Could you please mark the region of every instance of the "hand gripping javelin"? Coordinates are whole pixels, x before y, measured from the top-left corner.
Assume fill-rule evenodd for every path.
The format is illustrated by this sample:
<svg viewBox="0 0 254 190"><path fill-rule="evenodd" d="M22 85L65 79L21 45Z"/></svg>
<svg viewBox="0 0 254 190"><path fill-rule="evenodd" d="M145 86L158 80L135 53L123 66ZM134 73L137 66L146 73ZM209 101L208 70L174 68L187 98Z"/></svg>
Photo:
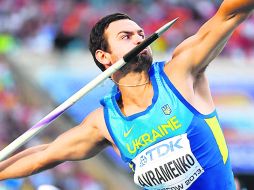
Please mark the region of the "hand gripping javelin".
<svg viewBox="0 0 254 190"><path fill-rule="evenodd" d="M5 159L16 150L45 128L65 111L86 94L97 86L105 80L119 69L137 55L144 49L148 46L158 38L166 31L176 22L178 18L176 18L166 24L160 28L153 34L146 39L140 44L134 48L119 60L95 78L64 102L56 108L43 118L37 123L7 146L2 150L0 152L0 161L3 161Z"/></svg>

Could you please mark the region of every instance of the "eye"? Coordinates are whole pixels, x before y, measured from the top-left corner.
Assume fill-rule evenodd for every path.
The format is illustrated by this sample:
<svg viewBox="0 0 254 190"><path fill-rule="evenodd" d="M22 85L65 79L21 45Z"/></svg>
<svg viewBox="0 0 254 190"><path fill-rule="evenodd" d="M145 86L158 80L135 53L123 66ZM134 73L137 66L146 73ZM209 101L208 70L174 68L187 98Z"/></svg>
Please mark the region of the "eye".
<svg viewBox="0 0 254 190"><path fill-rule="evenodd" d="M142 33L138 34L143 38L141 39L145 39L145 35Z"/></svg>
<svg viewBox="0 0 254 190"><path fill-rule="evenodd" d="M123 34L122 36L121 34L121 39L129 39L131 37L127 34Z"/></svg>

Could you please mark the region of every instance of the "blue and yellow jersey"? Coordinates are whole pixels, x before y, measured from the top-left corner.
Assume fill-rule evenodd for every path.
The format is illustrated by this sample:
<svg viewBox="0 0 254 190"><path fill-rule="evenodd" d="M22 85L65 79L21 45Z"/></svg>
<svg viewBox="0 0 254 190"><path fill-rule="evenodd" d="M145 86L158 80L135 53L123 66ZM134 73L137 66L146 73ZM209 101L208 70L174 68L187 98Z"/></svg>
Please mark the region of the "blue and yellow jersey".
<svg viewBox="0 0 254 190"><path fill-rule="evenodd" d="M170 81L164 72L164 62L158 62L153 64L149 72L150 77L154 90L154 94L151 105L144 111L127 117L123 115L117 103L121 95L116 86L110 95L105 97L101 102L104 107L104 112L106 124L109 132L120 152L123 160L130 163L134 171L134 182L146 189L167 190L181 189L210 190L231 190L235 189L227 147L218 119L216 111L208 115L204 115L200 113L191 105L187 102Z"/></svg>

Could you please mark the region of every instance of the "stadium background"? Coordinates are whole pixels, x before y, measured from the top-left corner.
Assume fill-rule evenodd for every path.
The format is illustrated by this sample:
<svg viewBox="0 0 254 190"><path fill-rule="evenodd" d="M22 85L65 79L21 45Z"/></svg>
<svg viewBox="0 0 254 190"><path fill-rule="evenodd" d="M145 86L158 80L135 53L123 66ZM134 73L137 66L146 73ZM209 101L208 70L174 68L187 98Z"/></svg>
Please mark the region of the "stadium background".
<svg viewBox="0 0 254 190"><path fill-rule="evenodd" d="M90 29L99 18L107 14L115 12L124 12L128 14L142 26L148 35L168 21L176 17L180 18L176 25L153 44L152 48L155 56L155 60L170 59L172 51L180 42L196 32L201 25L215 13L221 1L195 0L160 0L156 1L148 0L117 1L89 0L65 0L61 1L53 0L0 0L0 7L0 146L1 150L35 123L100 73L96 67L87 49L87 43ZM214 98L228 144L234 172L243 189L253 189L254 157L254 46L254 15L238 28L220 56L209 66L208 73ZM0 190L23 190L46 189L45 184L54 186L62 190L110 190L139 189L132 184L131 172L125 164L120 161L110 148L89 161L62 164L54 169L30 177L16 180L7 180L0 183ZM52 141L56 136L80 122L90 111L99 106L99 99L110 90L112 82L107 80L70 109L47 129L27 143L23 148Z"/></svg>

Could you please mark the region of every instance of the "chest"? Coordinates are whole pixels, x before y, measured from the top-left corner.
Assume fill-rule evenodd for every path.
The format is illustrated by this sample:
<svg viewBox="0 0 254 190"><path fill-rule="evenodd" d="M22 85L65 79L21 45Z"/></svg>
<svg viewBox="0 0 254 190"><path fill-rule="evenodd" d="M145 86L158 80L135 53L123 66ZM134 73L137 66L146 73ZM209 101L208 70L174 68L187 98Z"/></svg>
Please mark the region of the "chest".
<svg viewBox="0 0 254 190"><path fill-rule="evenodd" d="M191 122L193 115L189 110L178 101L168 96L162 94L145 109L133 114L129 116L125 116L119 108L120 107L115 107L115 109L106 109L105 112L106 124L108 127L109 135L111 136L112 140L121 154L123 160L128 161L133 159L137 155L145 149L160 141L164 140L171 137L185 133L188 127Z"/></svg>

